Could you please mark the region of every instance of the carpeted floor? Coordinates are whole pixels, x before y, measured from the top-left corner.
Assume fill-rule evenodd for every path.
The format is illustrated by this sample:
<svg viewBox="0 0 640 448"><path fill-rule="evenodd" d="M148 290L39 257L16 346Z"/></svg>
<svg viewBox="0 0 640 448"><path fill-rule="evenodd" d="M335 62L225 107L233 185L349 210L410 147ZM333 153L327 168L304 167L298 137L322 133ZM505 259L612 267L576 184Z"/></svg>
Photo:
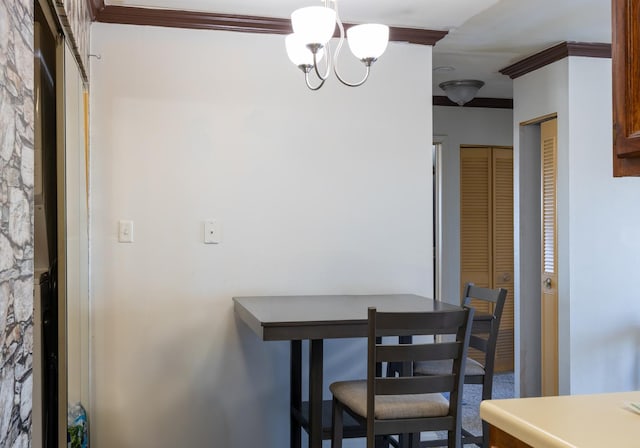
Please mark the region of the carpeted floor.
<svg viewBox="0 0 640 448"><path fill-rule="evenodd" d="M463 419L462 426L473 434L481 434L481 420L479 416L479 407L481 400L481 385L465 384L463 392ZM507 373L502 373L494 374L494 383L492 397L494 399L514 398L514 377L512 372Z"/></svg>
<svg viewBox="0 0 640 448"><path fill-rule="evenodd" d="M479 407L481 400L481 385L465 384L463 392L462 412L463 416L462 426L473 434L481 435L482 429L481 420L479 416ZM494 373L493 399L514 398L514 375L512 371L507 373ZM424 440L439 439L446 438L446 432L442 433L423 433L421 438Z"/></svg>

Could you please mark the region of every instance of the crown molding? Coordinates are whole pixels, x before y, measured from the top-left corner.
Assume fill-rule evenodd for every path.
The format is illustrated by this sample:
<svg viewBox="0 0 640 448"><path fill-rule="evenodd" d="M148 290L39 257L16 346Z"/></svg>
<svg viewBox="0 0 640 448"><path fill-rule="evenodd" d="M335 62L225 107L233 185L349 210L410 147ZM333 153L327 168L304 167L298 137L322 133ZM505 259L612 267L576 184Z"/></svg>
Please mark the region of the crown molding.
<svg viewBox="0 0 640 448"><path fill-rule="evenodd" d="M446 96L433 96L433 106L442 106L465 107L497 108L502 109L513 109L513 99L509 98L489 98L477 97L461 106L453 102Z"/></svg>
<svg viewBox="0 0 640 448"><path fill-rule="evenodd" d="M603 43L567 42L563 42L501 69L500 73L508 76L512 79L514 79L541 68L552 63L570 56L580 56L598 58L611 58L611 44Z"/></svg>
<svg viewBox="0 0 640 448"><path fill-rule="evenodd" d="M96 22L135 25L157 26L177 28L200 29L258 33L286 34L291 32L289 20L274 18L222 14L188 11L117 6L107 5L96 17Z"/></svg>
<svg viewBox="0 0 640 448"><path fill-rule="evenodd" d="M105 7L104 0L86 0L88 5L88 7L92 21L95 21L97 16Z"/></svg>
<svg viewBox="0 0 640 448"><path fill-rule="evenodd" d="M88 0L95 22L110 23L196 29L218 30L254 33L287 34L292 32L289 19L261 17L257 16L234 15L176 10L116 6L112 5L104 5L104 0ZM445 31L394 27L390 27L390 41L403 42L433 46L449 32ZM345 29L353 24L344 23Z"/></svg>
<svg viewBox="0 0 640 448"><path fill-rule="evenodd" d="M436 43L447 35L448 31L409 28L389 27L389 40L392 41L434 46Z"/></svg>

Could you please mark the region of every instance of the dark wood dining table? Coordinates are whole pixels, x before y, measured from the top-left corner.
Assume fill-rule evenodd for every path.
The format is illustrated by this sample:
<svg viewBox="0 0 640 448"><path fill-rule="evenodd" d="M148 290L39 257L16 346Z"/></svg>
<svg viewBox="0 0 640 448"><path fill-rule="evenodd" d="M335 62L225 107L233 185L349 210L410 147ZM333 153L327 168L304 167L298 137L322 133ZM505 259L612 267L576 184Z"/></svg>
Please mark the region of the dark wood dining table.
<svg viewBox="0 0 640 448"><path fill-rule="evenodd" d="M290 448L302 448L302 428L309 434L309 448L321 448L323 439L329 439L331 432L331 401L323 401L323 340L334 338L358 338L367 336L367 311L370 306L382 311L407 312L424 312L440 310L459 310L460 307L413 294L380 294L374 295L254 296L233 298L235 313L264 341L291 341L290 364L290 401L291 407ZM309 375L309 400L302 401L302 343L305 339L309 342ZM344 437L361 435L361 431L354 425L349 425L345 420Z"/></svg>

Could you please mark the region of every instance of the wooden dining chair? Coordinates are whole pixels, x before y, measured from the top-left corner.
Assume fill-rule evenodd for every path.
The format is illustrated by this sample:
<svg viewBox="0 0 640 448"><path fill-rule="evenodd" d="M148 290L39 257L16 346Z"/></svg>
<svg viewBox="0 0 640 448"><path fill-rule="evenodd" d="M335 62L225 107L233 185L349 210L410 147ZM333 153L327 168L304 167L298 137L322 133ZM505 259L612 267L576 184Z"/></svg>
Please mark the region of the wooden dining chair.
<svg viewBox="0 0 640 448"><path fill-rule="evenodd" d="M406 434L411 447L418 447L421 431L447 431L449 448L459 447L461 440L461 401L464 367L469 341L473 309L466 307L461 310L405 313L377 312L375 308L368 308L368 352L366 380L343 381L331 383L330 388L333 395L332 420L332 448L342 448L344 412L350 414L366 431L367 448L374 448L376 437L383 435L395 435ZM383 377L380 363L396 362L405 364L428 360L448 361L452 363L452 370L446 374L434 376L411 376L411 368L405 370L409 376ZM453 335L438 342L414 336L444 334ZM396 336L412 336L411 343L399 344ZM448 393L448 400L442 393Z"/></svg>
<svg viewBox="0 0 640 448"><path fill-rule="evenodd" d="M482 384L482 400L491 399L492 395L495 357L498 334L503 310L507 295L507 290L502 288L491 289L476 286L472 283L466 283L462 299L462 304L476 309L469 346L480 353L480 361L470 358L466 360L464 376L464 384ZM421 375L438 376L451 371L452 367L450 361L438 361L430 360L416 363L414 367L414 375ZM462 427L462 445L473 444L487 448L489 447L489 429L486 423L482 421L482 434L476 436ZM421 443L421 447L446 446L446 440L433 440Z"/></svg>

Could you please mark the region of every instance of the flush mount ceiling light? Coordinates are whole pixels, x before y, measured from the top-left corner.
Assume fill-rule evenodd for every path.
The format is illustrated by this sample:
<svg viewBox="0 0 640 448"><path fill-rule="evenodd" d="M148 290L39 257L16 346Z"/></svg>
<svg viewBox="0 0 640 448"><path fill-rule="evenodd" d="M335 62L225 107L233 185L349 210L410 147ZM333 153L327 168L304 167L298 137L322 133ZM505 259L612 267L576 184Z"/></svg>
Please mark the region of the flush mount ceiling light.
<svg viewBox="0 0 640 448"><path fill-rule="evenodd" d="M484 81L474 80L454 80L448 81L439 84L439 86L446 94L449 99L455 103L461 106L470 101L474 98L480 88L484 85Z"/></svg>
<svg viewBox="0 0 640 448"><path fill-rule="evenodd" d="M287 53L291 61L303 71L307 87L312 90L318 90L323 86L332 69L340 82L346 86L355 87L362 85L368 78L371 66L384 52L387 46L389 35L389 26L378 24L366 24L353 26L347 29L346 35L350 50L366 67L365 75L360 81L353 83L348 82L342 78L338 71L337 62L338 56L345 39L345 31L338 13L337 0L322 0L323 6L314 6L298 9L291 14L293 33L287 36L285 41ZM339 30L339 39L334 56L331 54L330 40L333 36L337 23ZM312 85L310 73L313 69L318 80L316 85ZM320 70L318 63L324 58L324 73Z"/></svg>

